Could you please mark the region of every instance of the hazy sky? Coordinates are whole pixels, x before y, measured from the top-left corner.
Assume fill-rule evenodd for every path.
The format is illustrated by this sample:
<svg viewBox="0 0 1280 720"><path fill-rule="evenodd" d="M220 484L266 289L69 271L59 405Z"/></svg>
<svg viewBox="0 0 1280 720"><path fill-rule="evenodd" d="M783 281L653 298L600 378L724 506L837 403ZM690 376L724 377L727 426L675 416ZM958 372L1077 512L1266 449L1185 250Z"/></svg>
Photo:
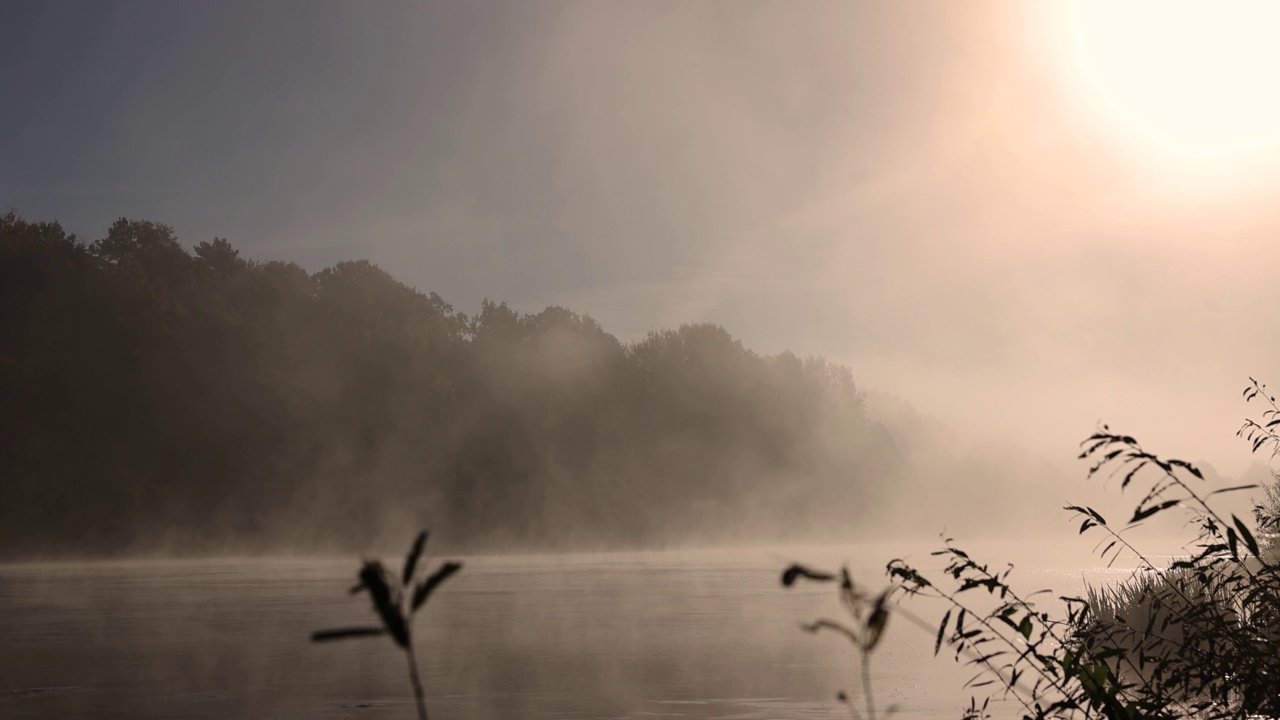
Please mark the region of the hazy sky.
<svg viewBox="0 0 1280 720"><path fill-rule="evenodd" d="M1233 433L1247 409L1239 395L1250 374L1280 383L1273 316L1280 294L1271 271L1280 266L1276 77L1277 14L1223 13L1214 20L1132 6L954 2L413 2L111 2L8 4L0 34L0 204L93 239L118 215L165 221L189 244L223 235L251 258L295 260L314 270L340 259L369 258L406 282L471 312L487 296L530 312L555 303L591 314L625 340L691 320L719 322L755 350L819 354L847 363L864 385L893 392L953 423L1028 440L1062 457L1101 419L1145 439L1152 448L1238 470L1249 458Z"/></svg>

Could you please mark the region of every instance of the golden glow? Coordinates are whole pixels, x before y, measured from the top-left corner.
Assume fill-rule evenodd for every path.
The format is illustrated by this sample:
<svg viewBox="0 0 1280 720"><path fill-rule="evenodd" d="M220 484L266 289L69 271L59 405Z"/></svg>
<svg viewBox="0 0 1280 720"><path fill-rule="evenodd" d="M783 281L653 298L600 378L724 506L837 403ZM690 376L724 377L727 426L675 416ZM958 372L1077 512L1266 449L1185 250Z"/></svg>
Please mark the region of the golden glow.
<svg viewBox="0 0 1280 720"><path fill-rule="evenodd" d="M1280 0L1193 2L1186 0L1078 0L1072 17L1076 52L1086 80L1110 110L1148 142L1185 158L1212 160L1250 154L1280 144Z"/></svg>

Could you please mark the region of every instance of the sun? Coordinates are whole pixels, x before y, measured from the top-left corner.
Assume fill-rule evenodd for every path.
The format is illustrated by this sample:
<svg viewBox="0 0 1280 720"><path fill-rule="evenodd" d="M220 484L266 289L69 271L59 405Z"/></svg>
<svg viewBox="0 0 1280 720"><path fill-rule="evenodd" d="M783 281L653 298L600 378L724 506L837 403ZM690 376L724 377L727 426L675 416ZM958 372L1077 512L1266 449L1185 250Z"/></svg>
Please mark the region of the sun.
<svg viewBox="0 0 1280 720"><path fill-rule="evenodd" d="M1087 85L1098 95L1108 112L1144 141L1173 154L1192 159L1212 160L1251 154L1280 145L1280 1L1079 0L1073 5L1070 20L1078 66Z"/></svg>

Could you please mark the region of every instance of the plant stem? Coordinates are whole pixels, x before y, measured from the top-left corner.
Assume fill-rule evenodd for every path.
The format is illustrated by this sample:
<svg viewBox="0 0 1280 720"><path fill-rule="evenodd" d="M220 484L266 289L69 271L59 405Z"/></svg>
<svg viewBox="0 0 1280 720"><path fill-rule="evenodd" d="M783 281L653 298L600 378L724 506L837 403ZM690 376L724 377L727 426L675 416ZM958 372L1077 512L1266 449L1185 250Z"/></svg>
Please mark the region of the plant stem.
<svg viewBox="0 0 1280 720"><path fill-rule="evenodd" d="M869 665L869 651L864 648L862 650L861 664L863 688L863 692L867 708L867 713L870 720L875 720L874 700L872 695Z"/></svg>
<svg viewBox="0 0 1280 720"><path fill-rule="evenodd" d="M414 650L411 641L406 649L406 653L408 660L410 681L414 691L417 710L419 720L428 720L423 690L420 679Z"/></svg>

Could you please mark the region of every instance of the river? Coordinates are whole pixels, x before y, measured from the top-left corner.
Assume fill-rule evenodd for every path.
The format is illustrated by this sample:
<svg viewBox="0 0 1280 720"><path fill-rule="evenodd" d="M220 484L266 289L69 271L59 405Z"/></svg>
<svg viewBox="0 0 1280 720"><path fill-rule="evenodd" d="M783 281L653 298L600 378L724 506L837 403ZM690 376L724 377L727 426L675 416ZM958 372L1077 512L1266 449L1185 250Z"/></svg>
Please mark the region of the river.
<svg viewBox="0 0 1280 720"><path fill-rule="evenodd" d="M543 718L843 718L849 712L834 700L840 689L861 693L855 653L834 634L810 635L799 630L800 622L841 615L831 586L807 584L784 590L778 574L792 560L833 563L848 559L858 580L879 588L891 547L726 550L583 555L475 557L431 599L414 626L432 720ZM348 595L359 560L277 558L0 565L0 718L274 718L414 718L403 654L383 637L313 645L307 638L314 629L375 623L366 595ZM892 618L884 640L872 659L872 687L878 707L897 706L896 719L957 718L970 695L962 686L971 673L947 656L933 658L931 633ZM1013 578L1025 590L1079 591L1080 567L1042 562L1019 566ZM919 601L909 609L929 619L942 610ZM920 549L913 558L928 565L928 553Z"/></svg>

